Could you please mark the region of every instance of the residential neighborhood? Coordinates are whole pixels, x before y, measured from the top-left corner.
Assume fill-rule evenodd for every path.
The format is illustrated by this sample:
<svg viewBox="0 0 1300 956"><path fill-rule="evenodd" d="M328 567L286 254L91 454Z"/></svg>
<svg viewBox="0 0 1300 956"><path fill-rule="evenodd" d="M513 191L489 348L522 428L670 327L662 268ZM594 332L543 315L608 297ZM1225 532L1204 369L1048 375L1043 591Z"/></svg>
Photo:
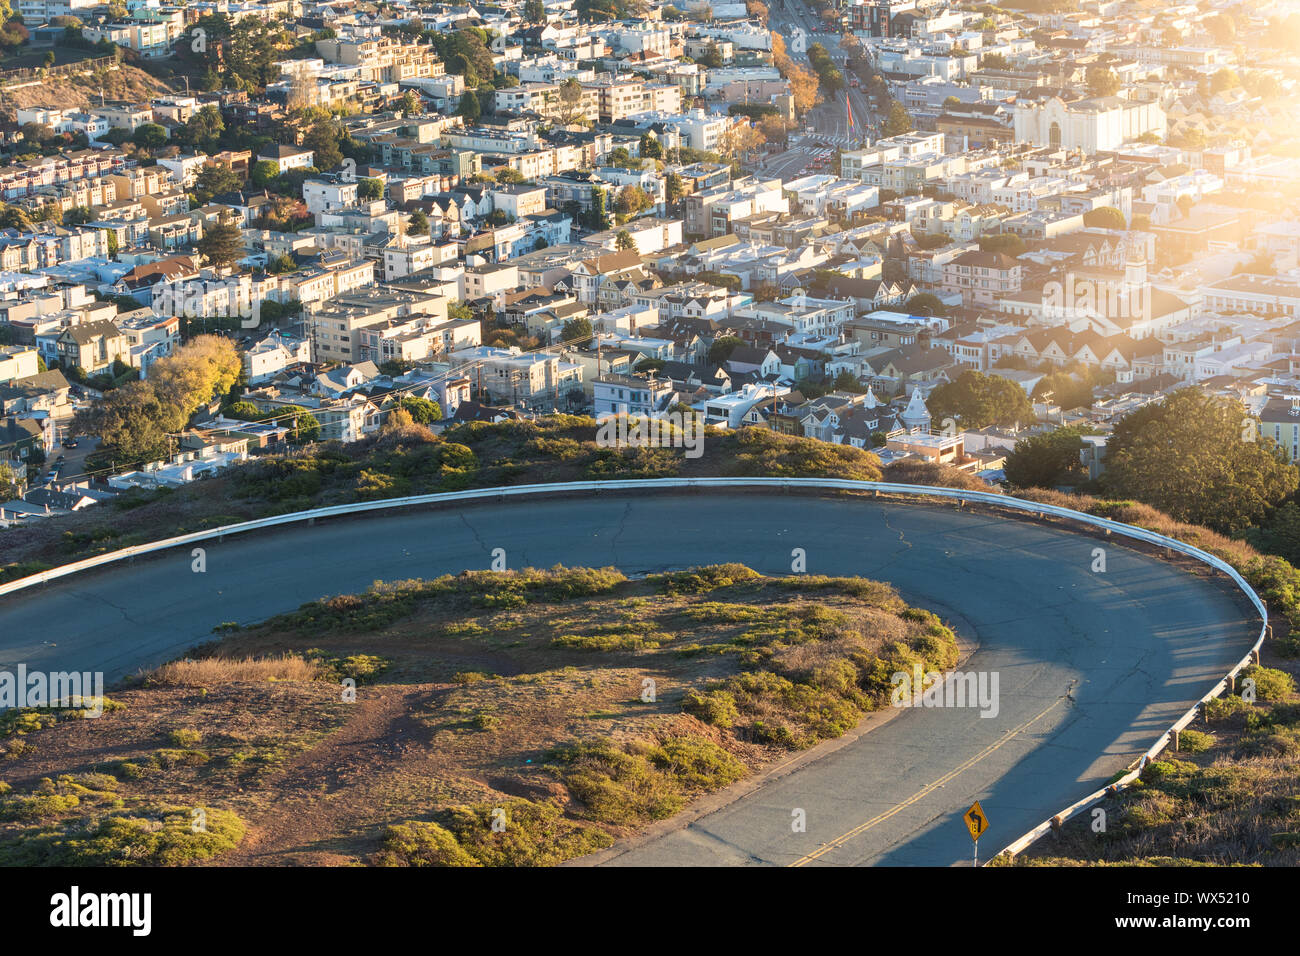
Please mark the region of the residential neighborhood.
<svg viewBox="0 0 1300 956"><path fill-rule="evenodd" d="M1014 385L1027 399L1023 421L961 421L941 460L996 485L1019 438L1086 426L1101 469L1106 433L1122 415L1190 386L1240 400L1265 436L1300 389L1300 184L1296 170L1295 63L1273 46L1246 62L1230 42L1295 24L1212 4L1156 10L1142 3L1092 4L1073 11L1007 12L904 0L809 7L815 26L789 26L761 2L697 7L616 3L597 18L587 2L526 2L483 8L403 3L255 3L227 9L130 0L123 11L23 9L24 47L49 47L60 76L73 76L84 52L100 71L148 70L172 88L140 101L19 106L3 117L0 231L0 455L12 476L0 520L19 524L104 500L123 488L179 485L306 440L356 441L381 429L406 397L436 404L435 429L460 421L573 414L698 415L710 428L761 428L874 451L885 461L937 455L920 437L938 433L930 396L972 372ZM240 357L239 420L209 401L149 450L84 430L100 404L202 335L223 336ZM979 434L994 423L1004 435L993 444Z"/></svg>

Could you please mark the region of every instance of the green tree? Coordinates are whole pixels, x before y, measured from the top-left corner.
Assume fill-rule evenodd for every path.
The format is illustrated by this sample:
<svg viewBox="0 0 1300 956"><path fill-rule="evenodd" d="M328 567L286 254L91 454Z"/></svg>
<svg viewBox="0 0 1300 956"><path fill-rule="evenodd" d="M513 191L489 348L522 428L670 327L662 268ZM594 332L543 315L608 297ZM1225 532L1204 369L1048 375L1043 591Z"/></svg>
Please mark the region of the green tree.
<svg viewBox="0 0 1300 956"><path fill-rule="evenodd" d="M591 192L591 207L588 219L590 228L597 231L608 229L610 224L606 209L606 191L598 186L593 186Z"/></svg>
<svg viewBox="0 0 1300 956"><path fill-rule="evenodd" d="M561 338L563 342L583 345L589 343L593 335L593 328L590 320L584 317L578 317L565 322L561 331Z"/></svg>
<svg viewBox="0 0 1300 956"><path fill-rule="evenodd" d="M131 140L135 145L143 149L156 150L166 144L168 136L167 131L163 126L153 123L144 123L132 133Z"/></svg>
<svg viewBox="0 0 1300 956"><path fill-rule="evenodd" d="M407 235L429 236L430 224L427 215L422 211L418 209L412 213L407 222Z"/></svg>
<svg viewBox="0 0 1300 956"><path fill-rule="evenodd" d="M1083 219L1084 225L1090 228L1100 228L1114 230L1124 230L1127 225L1123 213L1114 207L1104 206L1090 210L1084 214Z"/></svg>
<svg viewBox="0 0 1300 956"><path fill-rule="evenodd" d="M910 314L917 315L940 316L945 315L947 310L942 301L935 295L931 293L921 293L911 297L907 302L905 307Z"/></svg>
<svg viewBox="0 0 1300 956"><path fill-rule="evenodd" d="M951 417L969 430L995 425L1007 426L1030 423L1034 420L1032 405L1023 388L1008 379L971 370L964 372L953 382L934 388L927 405L933 419L939 421Z"/></svg>
<svg viewBox="0 0 1300 956"><path fill-rule="evenodd" d="M914 124L910 115L900 102L892 100L882 127L882 136L891 137L910 132L914 129Z"/></svg>
<svg viewBox="0 0 1300 956"><path fill-rule="evenodd" d="M832 384L832 389L836 391L847 392L851 394L864 394L866 390L861 383L849 370L845 369L838 374Z"/></svg>
<svg viewBox="0 0 1300 956"><path fill-rule="evenodd" d="M334 120L322 120L313 125L303 139L303 148L312 150L314 154L314 166L320 170L333 170L342 162L343 156L339 146L342 130Z"/></svg>
<svg viewBox="0 0 1300 956"><path fill-rule="evenodd" d="M12 467L6 462L0 462L0 501L6 501L18 498L22 490Z"/></svg>
<svg viewBox="0 0 1300 956"><path fill-rule="evenodd" d="M253 164L250 170L250 181L255 188L264 189L272 185L280 175L279 165L271 160L259 160Z"/></svg>
<svg viewBox="0 0 1300 956"><path fill-rule="evenodd" d="M1048 488L1064 483L1081 469L1079 453L1083 446L1081 435L1094 433L1092 429L1072 426L1018 440L1013 452L1007 456L1005 471L1008 482L1018 488L1037 487Z"/></svg>
<svg viewBox="0 0 1300 956"><path fill-rule="evenodd" d="M481 107L476 93L471 89L467 89L462 96L458 105L457 114L470 122L477 120L481 115Z"/></svg>
<svg viewBox="0 0 1300 956"><path fill-rule="evenodd" d="M743 344L740 338L733 336L720 336L712 343L707 353L707 362L711 365L717 365L725 363L736 348Z"/></svg>
<svg viewBox="0 0 1300 956"><path fill-rule="evenodd" d="M222 223L208 228L197 244L198 252L214 267L220 268L230 265L244 256L242 231L238 226L228 223Z"/></svg>
<svg viewBox="0 0 1300 956"><path fill-rule="evenodd" d="M364 200L374 200L383 198L384 192L384 187L381 180L373 178L362 178L358 184L358 198Z"/></svg>
<svg viewBox="0 0 1300 956"><path fill-rule="evenodd" d="M301 406L290 404L276 410L276 423L293 429L289 439L298 444L305 444L319 440L321 432L321 427L318 419L305 408Z"/></svg>
<svg viewBox="0 0 1300 956"><path fill-rule="evenodd" d="M208 163L198 172L195 183L195 195L201 204L207 204L214 197L238 190L243 184L242 178L227 164Z"/></svg>
<svg viewBox="0 0 1300 956"><path fill-rule="evenodd" d="M637 251L637 245L635 240L628 230L624 229L620 229L616 235L615 240L615 246L617 250L626 250Z"/></svg>
<svg viewBox="0 0 1300 956"><path fill-rule="evenodd" d="M543 0L525 0L524 9L524 17L529 23L540 24L547 22L547 17L545 7Z"/></svg>
<svg viewBox="0 0 1300 956"><path fill-rule="evenodd" d="M1024 252L1026 248L1024 241L1020 236L1014 233L998 233L979 237L978 244L980 250L987 252L1003 253L1014 258Z"/></svg>
<svg viewBox="0 0 1300 956"><path fill-rule="evenodd" d="M1091 96L1112 96L1120 90L1121 80L1115 72L1100 64L1094 64L1086 68L1085 75L1085 84Z"/></svg>
<svg viewBox="0 0 1300 956"><path fill-rule="evenodd" d="M427 425L442 418L442 412L438 403L428 399L411 395L406 395L399 401L399 407L406 410L411 416L414 423Z"/></svg>
<svg viewBox="0 0 1300 956"><path fill-rule="evenodd" d="M669 203L675 203L684 197L684 185L680 175L674 172L671 172L667 174L665 186L666 200Z"/></svg>
<svg viewBox="0 0 1300 956"><path fill-rule="evenodd" d="M1296 491L1300 478L1281 450L1270 441L1260 438L1255 424L1238 401L1207 394L1196 387L1181 388L1160 403L1145 406L1119 420L1107 444L1106 469L1100 481L1109 494L1143 501L1179 520L1205 525L1226 534L1239 534L1253 525L1259 525L1271 508Z"/></svg>
<svg viewBox="0 0 1300 956"><path fill-rule="evenodd" d="M641 135L639 150L641 157L646 158L659 159L663 159L663 149L657 137L653 135L649 130Z"/></svg>

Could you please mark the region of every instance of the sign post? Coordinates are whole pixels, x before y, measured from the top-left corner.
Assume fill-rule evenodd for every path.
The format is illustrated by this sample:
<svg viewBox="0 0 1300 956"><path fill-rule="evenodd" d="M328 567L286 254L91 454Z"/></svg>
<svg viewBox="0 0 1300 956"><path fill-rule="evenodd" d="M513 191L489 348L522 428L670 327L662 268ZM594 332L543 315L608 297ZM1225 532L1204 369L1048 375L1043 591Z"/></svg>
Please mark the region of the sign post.
<svg viewBox="0 0 1300 956"><path fill-rule="evenodd" d="M977 800L966 812L963 817L974 844L973 866L978 867L978 843L980 836L988 827L988 822L980 804Z"/></svg>

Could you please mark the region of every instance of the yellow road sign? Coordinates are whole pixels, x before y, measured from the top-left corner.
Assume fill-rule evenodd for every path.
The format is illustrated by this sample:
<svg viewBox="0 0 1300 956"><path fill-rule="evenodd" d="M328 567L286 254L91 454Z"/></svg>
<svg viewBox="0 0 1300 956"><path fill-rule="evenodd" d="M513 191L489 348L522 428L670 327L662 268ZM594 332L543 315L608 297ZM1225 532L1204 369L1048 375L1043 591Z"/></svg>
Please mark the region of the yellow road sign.
<svg viewBox="0 0 1300 956"><path fill-rule="evenodd" d="M973 841L977 841L988 826L988 821L978 801L976 801L963 817Z"/></svg>

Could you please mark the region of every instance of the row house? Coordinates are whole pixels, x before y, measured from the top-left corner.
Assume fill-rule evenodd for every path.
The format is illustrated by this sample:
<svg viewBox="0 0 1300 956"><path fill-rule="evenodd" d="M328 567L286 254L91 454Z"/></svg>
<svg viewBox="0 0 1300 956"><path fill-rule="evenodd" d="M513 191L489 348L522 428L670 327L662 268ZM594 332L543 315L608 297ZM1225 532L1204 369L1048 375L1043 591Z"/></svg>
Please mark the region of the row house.
<svg viewBox="0 0 1300 956"><path fill-rule="evenodd" d="M958 256L944 265L943 286L946 291L960 293L964 304L977 306L994 307L1001 295L1020 291L1024 266L1017 260L1001 253L978 251L971 251Z"/></svg>

